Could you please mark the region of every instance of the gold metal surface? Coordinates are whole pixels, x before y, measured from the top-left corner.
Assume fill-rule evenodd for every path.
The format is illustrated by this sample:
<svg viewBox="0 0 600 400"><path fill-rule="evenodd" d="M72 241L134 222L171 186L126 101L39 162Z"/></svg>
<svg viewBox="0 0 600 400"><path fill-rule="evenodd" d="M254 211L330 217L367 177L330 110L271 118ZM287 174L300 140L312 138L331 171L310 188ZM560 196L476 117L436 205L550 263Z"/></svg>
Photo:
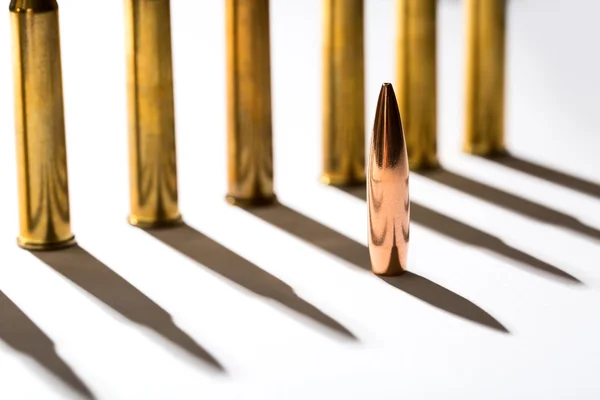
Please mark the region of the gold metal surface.
<svg viewBox="0 0 600 400"><path fill-rule="evenodd" d="M482 156L492 156L506 153L504 139L505 63L505 36L506 10L505 0L466 0L467 41L466 76L466 105L465 136L463 146L465 152Z"/></svg>
<svg viewBox="0 0 600 400"><path fill-rule="evenodd" d="M72 245L76 242L71 230L65 130L63 103L58 6L54 0L21 1L13 0L9 6L13 48L13 61L17 158L20 234L17 240L19 246L32 250L52 250Z"/></svg>
<svg viewBox="0 0 600 400"><path fill-rule="evenodd" d="M364 13L363 0L324 0L323 76L323 161L323 172L321 178L322 183L338 186L348 186L365 182L364 85Z"/></svg>
<svg viewBox="0 0 600 400"><path fill-rule="evenodd" d="M397 79L398 103L403 119L403 125L409 160L409 165L412 170L419 170L435 168L439 166L437 155L437 83L436 70L437 66L436 49L436 7L437 0L397 0Z"/></svg>
<svg viewBox="0 0 600 400"><path fill-rule="evenodd" d="M181 218L178 206L178 195L175 130L173 80L171 45L170 0L125 0L127 35L127 69L128 91L130 184L130 208L129 223L143 228L167 226L179 223Z"/></svg>
<svg viewBox="0 0 600 400"><path fill-rule="evenodd" d="M255 206L271 204L275 201L273 186L273 163L271 107L269 4L269 0L226 0L227 77L228 127L228 193L226 198L229 203L241 206Z"/></svg>
<svg viewBox="0 0 600 400"><path fill-rule="evenodd" d="M367 173L367 199L369 228L368 233L368 245L371 261L372 270L375 274L389 276L402 274L407 268L406 264L410 230L409 166L406 146L399 109L392 84L386 83L382 87L378 101L370 149Z"/></svg>

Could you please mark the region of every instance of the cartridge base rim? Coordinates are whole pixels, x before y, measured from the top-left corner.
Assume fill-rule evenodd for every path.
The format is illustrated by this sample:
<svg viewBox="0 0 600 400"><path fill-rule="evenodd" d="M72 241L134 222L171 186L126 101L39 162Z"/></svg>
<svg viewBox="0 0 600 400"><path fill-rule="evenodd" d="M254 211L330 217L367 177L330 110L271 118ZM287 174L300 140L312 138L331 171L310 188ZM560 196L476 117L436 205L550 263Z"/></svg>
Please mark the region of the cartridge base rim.
<svg viewBox="0 0 600 400"><path fill-rule="evenodd" d="M159 228L163 228L175 226L182 224L183 222L182 216L180 215L170 219L159 220L153 221L146 221L140 220L136 217L131 215L128 218L128 223L133 226L139 228L144 229Z"/></svg>
<svg viewBox="0 0 600 400"><path fill-rule="evenodd" d="M362 185L366 183L366 177L362 176L362 177L353 176L349 177L337 177L327 174L323 174L320 179L320 182L324 184L329 186L340 187L350 187Z"/></svg>
<svg viewBox="0 0 600 400"><path fill-rule="evenodd" d="M383 278L388 277L392 277L404 275L407 271L407 269L402 269L400 270L386 271L379 273L372 270L372 273L375 275Z"/></svg>
<svg viewBox="0 0 600 400"><path fill-rule="evenodd" d="M267 197L261 197L245 198L228 195L225 196L226 201L231 205L236 206L243 208L250 208L267 206L272 205L277 203L277 198L275 194L271 196Z"/></svg>
<svg viewBox="0 0 600 400"><path fill-rule="evenodd" d="M411 166L409 162L410 171L425 172L436 170L440 168L441 167L441 163L437 160L434 161L430 161L417 163L413 163Z"/></svg>
<svg viewBox="0 0 600 400"><path fill-rule="evenodd" d="M508 157L511 155L509 151L505 148L501 148L503 149L495 150L494 150L486 156L484 157L491 158L501 158Z"/></svg>
<svg viewBox="0 0 600 400"><path fill-rule="evenodd" d="M37 251L49 251L58 250L75 245L76 241L74 236L72 236L65 240L57 242L48 242L44 243L34 242L29 241L21 237L17 237L17 242L18 246L26 250Z"/></svg>
<svg viewBox="0 0 600 400"><path fill-rule="evenodd" d="M498 158L510 155L506 148L488 149L484 150L478 149L474 147L464 147L463 152L468 154L486 158Z"/></svg>

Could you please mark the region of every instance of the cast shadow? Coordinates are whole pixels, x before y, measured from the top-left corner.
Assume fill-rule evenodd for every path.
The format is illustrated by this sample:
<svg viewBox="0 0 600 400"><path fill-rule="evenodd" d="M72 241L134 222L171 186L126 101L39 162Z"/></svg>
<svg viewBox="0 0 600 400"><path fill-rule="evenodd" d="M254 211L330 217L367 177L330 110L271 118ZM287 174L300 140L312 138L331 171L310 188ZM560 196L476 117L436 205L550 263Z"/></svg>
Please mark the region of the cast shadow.
<svg viewBox="0 0 600 400"><path fill-rule="evenodd" d="M562 172L555 170L533 162L510 155L500 157L487 158L485 159L503 166L550 182L600 199L600 185L584 179Z"/></svg>
<svg viewBox="0 0 600 400"><path fill-rule="evenodd" d="M584 224L575 218L525 199L493 187L440 168L435 170L418 173L422 176L467 194L522 215L542 222L551 224L600 240L600 231L594 228Z"/></svg>
<svg viewBox="0 0 600 400"><path fill-rule="evenodd" d="M341 324L298 296L291 287L282 281L186 224L182 224L174 227L159 229L146 229L145 231L160 241L200 264L242 287L262 297L273 300L293 311L330 329L348 339L357 340L353 333Z"/></svg>
<svg viewBox="0 0 600 400"><path fill-rule="evenodd" d="M419 275L406 271L401 276L387 277L379 277L384 281L392 286L426 302L437 308L442 309L465 319L477 322L505 333L509 333L507 329L489 314L463 297L453 293L441 286Z"/></svg>
<svg viewBox="0 0 600 400"><path fill-rule="evenodd" d="M91 399L95 398L91 391L73 371L70 366L61 359L55 350L55 346L51 339L15 304L3 293L0 290L0 339L15 350L30 357L52 374L85 398Z"/></svg>
<svg viewBox="0 0 600 400"><path fill-rule="evenodd" d="M198 344L175 324L170 314L132 285L85 250L76 244L75 246L58 251L40 252L31 252L40 260L78 286L130 321L150 329L162 337L219 372L224 373L225 369L210 353Z"/></svg>
<svg viewBox="0 0 600 400"><path fill-rule="evenodd" d="M410 215L411 221L426 227L452 239L457 240L467 245L479 247L487 250L509 259L516 261L518 266L525 266L536 272L542 272L546 276L553 276L570 283L580 284L583 283L576 278L560 269L506 244L496 237L485 232L465 224L419 204L411 200L410 207ZM366 201L366 190L363 186L358 188L344 188L343 191L358 198Z"/></svg>
<svg viewBox="0 0 600 400"><path fill-rule="evenodd" d="M246 209L251 213L261 219L317 247L338 257L363 270L370 272L370 259L367 247L324 225L281 204L266 207ZM407 272L400 277L386 278L380 277L383 281L439 309L474 322L502 332L509 333L506 328L485 311L473 303L459 295L425 278L410 272Z"/></svg>

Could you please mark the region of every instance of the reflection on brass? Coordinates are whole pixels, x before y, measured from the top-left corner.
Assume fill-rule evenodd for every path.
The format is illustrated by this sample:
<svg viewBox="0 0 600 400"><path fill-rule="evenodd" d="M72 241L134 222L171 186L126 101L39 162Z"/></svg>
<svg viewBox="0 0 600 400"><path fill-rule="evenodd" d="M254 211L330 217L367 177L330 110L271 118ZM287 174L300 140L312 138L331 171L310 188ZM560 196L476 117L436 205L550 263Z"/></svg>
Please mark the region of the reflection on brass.
<svg viewBox="0 0 600 400"><path fill-rule="evenodd" d="M402 274L406 269L406 265L410 228L409 168L406 145L404 137L401 118L395 94L391 84L385 83L382 87L379 97L370 148L367 177L368 233L368 243L372 270L375 274L389 276Z"/></svg>
<svg viewBox="0 0 600 400"><path fill-rule="evenodd" d="M338 186L346 186L365 182L364 87L364 36L363 32L364 22L363 0L324 0L323 80L323 171L321 179L323 183Z"/></svg>
<svg viewBox="0 0 600 400"><path fill-rule="evenodd" d="M50 250L73 245L75 240L71 230L65 130L64 119L58 9L58 4L53 0L21 1L13 0L9 6L13 47L13 59L16 133L17 147L20 235L17 240L20 247L33 250Z"/></svg>
<svg viewBox="0 0 600 400"><path fill-rule="evenodd" d="M505 23L506 17L505 0L466 0L467 39L466 80L466 104L465 139L463 145L463 150L468 153L483 156L491 156L505 153L504 133L505 61Z"/></svg>
<svg viewBox="0 0 600 400"><path fill-rule="evenodd" d="M436 42L436 6L437 0L398 0L397 55L397 79L399 108L402 115L410 169L414 170L435 168L439 166L437 155L437 119Z"/></svg>
<svg viewBox="0 0 600 400"><path fill-rule="evenodd" d="M251 206L271 204L275 201L273 186L273 163L272 138L270 65L269 0L226 0L227 77L228 127L228 193L226 198L229 203L242 206Z"/></svg>
<svg viewBox="0 0 600 400"><path fill-rule="evenodd" d="M180 222L181 218L178 206L178 198L172 66L170 15L170 0L125 0L127 35L127 62L129 134L130 190L130 209L129 222L133 225L145 228L172 225Z"/></svg>

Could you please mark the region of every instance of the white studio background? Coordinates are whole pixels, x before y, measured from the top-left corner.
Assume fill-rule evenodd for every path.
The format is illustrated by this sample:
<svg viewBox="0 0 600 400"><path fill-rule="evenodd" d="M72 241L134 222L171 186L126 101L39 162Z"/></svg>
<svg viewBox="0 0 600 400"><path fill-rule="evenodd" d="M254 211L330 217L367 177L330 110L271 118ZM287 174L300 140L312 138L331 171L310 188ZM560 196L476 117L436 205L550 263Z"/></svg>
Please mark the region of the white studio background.
<svg viewBox="0 0 600 400"><path fill-rule="evenodd" d="M435 228L413 223L408 268L444 296L487 314L508 330L508 334L447 312L445 303L395 287L341 259L245 211L226 205L225 56L224 1L172 0L172 13L180 203L186 224L234 252L354 334L354 341L274 300L256 295L126 223L128 208L128 180L123 3L62 0L60 13L65 107L73 230L86 254L79 259L83 271L90 263L118 274L116 279L145 300L137 306L170 314L176 327L213 355L227 371L222 375L147 327L142 326L16 246L17 210L11 52L8 10L0 24L0 291L41 330L31 338L47 337L55 346L38 342L50 368L0 339L0 399L77 399L77 393L57 378L57 360L62 360L98 399L600 399L600 279L598 238L550 224L417 175L411 176L411 199L468 227L479 236L495 238L512 251L503 255L442 234ZM600 60L597 50L599 2L591 0L513 0L509 2L507 140L513 154L590 181L600 182L599 136ZM273 110L276 189L279 199L288 207L366 246L365 202L318 183L320 163L321 0L271 0ZM447 170L536 203L595 229L600 229L600 200L497 164L461 154L464 43L463 0L439 0L439 130L441 159ZM368 133L381 83L394 80L394 0L366 0L366 111ZM539 270L509 256L524 253L579 279L582 285ZM11 325L6 309L0 309L0 323Z"/></svg>

